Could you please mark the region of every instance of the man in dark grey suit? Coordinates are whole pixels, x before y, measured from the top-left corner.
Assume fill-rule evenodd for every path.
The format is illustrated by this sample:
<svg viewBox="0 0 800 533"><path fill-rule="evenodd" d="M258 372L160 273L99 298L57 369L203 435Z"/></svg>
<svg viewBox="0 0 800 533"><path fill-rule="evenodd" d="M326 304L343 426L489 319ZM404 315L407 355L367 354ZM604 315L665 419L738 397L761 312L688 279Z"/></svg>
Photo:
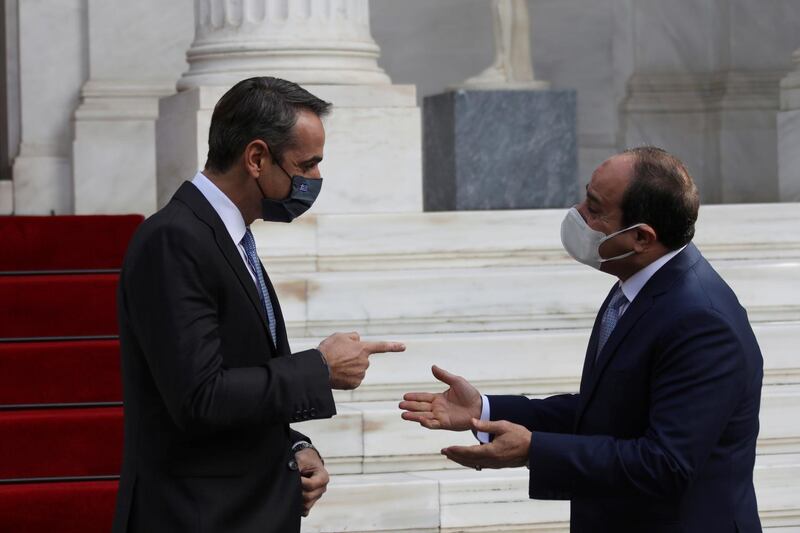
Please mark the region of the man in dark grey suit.
<svg viewBox="0 0 800 533"><path fill-rule="evenodd" d="M353 389L364 379L370 354L405 349L398 343L362 342L356 333L338 333L326 339L315 349L292 354L277 296L259 260L249 225L258 218L287 223L310 207L321 187L320 171L325 135L321 119L331 106L295 84L274 78L252 78L238 83L218 102L211 120L206 168L181 186L167 206L143 223L131 242L122 270L118 298L125 413L124 456L113 532L298 532L301 519L324 493L329 479L322 460L307 437L289 428L291 422L332 417L336 411L331 389Z"/></svg>

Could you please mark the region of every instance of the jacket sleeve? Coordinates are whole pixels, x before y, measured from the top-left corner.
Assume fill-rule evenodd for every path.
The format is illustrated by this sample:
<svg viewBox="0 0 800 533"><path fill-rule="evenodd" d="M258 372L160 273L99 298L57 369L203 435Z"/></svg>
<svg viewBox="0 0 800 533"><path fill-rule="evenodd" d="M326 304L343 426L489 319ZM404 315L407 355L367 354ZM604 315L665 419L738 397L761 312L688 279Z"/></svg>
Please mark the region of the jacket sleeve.
<svg viewBox="0 0 800 533"><path fill-rule="evenodd" d="M523 396L501 395L489 396L490 414L492 420L504 420L524 426L531 431L539 431L559 433L565 433L572 432L579 398L578 394L564 394L549 397L544 399L529 399Z"/></svg>
<svg viewBox="0 0 800 533"><path fill-rule="evenodd" d="M287 357L274 358L264 365L246 368L227 368L223 365L214 279L203 267L209 263L201 253L208 247L188 230L167 226L155 231L122 273L120 299L155 383L171 416L177 425L186 431L210 431L270 423L282 423L334 416L335 408L326 368L317 350L310 350Z"/></svg>
<svg viewBox="0 0 800 533"><path fill-rule="evenodd" d="M662 352L654 359L650 390L649 426L641 437L633 439L619 439L608 436L582 436L559 433L533 433L529 454L531 498L563 499L604 494L640 494L658 498L677 498L681 496L707 460L747 387L754 385L747 382L744 350L732 326L714 309L699 309L688 313L665 328L668 333L661 340Z"/></svg>
<svg viewBox="0 0 800 533"><path fill-rule="evenodd" d="M307 436L295 430L290 428L290 439L292 447L293 445L301 441L305 441L311 443L312 443L311 439Z"/></svg>

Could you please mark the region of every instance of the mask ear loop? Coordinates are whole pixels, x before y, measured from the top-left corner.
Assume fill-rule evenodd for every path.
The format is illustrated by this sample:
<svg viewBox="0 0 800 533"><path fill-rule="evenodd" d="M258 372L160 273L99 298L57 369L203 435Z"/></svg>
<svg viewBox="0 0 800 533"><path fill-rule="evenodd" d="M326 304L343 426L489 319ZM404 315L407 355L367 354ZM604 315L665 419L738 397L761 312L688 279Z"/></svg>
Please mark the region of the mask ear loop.
<svg viewBox="0 0 800 533"><path fill-rule="evenodd" d="M277 158L275 158L270 149L269 145L267 145L267 149L273 164L277 165L289 179L291 182L293 179L292 175L288 173L282 165L278 162Z"/></svg>
<svg viewBox="0 0 800 533"><path fill-rule="evenodd" d="M599 248L603 243L612 238L616 236L641 226L647 225L644 223L638 223L627 228L620 230L609 235L602 239L598 245L598 255L599 253ZM604 263L617 260L623 259L631 256L637 253L633 250L614 257L608 258L600 258L600 264Z"/></svg>
<svg viewBox="0 0 800 533"><path fill-rule="evenodd" d="M263 190L263 189L260 183L260 176L261 170L259 167L259 174L255 179L258 188L262 195L262 198L266 199L267 197Z"/></svg>

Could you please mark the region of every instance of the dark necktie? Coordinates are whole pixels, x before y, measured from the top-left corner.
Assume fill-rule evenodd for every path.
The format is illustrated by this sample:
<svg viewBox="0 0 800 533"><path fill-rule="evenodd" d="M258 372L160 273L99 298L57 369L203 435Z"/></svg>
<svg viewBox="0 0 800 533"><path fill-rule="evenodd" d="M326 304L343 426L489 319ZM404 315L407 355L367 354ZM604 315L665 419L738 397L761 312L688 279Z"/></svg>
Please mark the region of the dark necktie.
<svg viewBox="0 0 800 533"><path fill-rule="evenodd" d="M614 293L602 317L598 339L598 344L595 361L605 345L618 322L620 317L620 308L629 302L618 284Z"/></svg>
<svg viewBox="0 0 800 533"><path fill-rule="evenodd" d="M247 261L257 281L257 287L262 305L268 319L269 329L273 340L277 346L276 327L276 321L272 304L257 253L255 241L251 231L248 227L241 242L244 248Z"/></svg>

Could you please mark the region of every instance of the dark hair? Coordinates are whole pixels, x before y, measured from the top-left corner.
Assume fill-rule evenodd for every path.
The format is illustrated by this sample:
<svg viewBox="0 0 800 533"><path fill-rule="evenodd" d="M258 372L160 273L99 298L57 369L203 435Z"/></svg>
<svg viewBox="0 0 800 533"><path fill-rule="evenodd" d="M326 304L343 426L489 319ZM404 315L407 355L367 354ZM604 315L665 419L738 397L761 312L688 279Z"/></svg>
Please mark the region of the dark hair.
<svg viewBox="0 0 800 533"><path fill-rule="evenodd" d="M284 152L294 142L292 130L296 123L298 110L307 109L322 117L328 113L331 104L316 97L295 83L272 77L253 77L239 82L226 92L216 105L211 120L208 141L209 146L206 168L220 172L226 172L231 167L250 142L259 139L264 141L268 146L272 155L280 163Z"/></svg>
<svg viewBox="0 0 800 533"><path fill-rule="evenodd" d="M651 146L645 146L627 150L622 153L631 155L635 158L633 174L630 184L624 194L621 206L624 227L639 223L646 223L654 229L660 242L672 251L689 243L694 236L699 207L699 197L697 189L686 167L678 158L659 148Z"/></svg>

